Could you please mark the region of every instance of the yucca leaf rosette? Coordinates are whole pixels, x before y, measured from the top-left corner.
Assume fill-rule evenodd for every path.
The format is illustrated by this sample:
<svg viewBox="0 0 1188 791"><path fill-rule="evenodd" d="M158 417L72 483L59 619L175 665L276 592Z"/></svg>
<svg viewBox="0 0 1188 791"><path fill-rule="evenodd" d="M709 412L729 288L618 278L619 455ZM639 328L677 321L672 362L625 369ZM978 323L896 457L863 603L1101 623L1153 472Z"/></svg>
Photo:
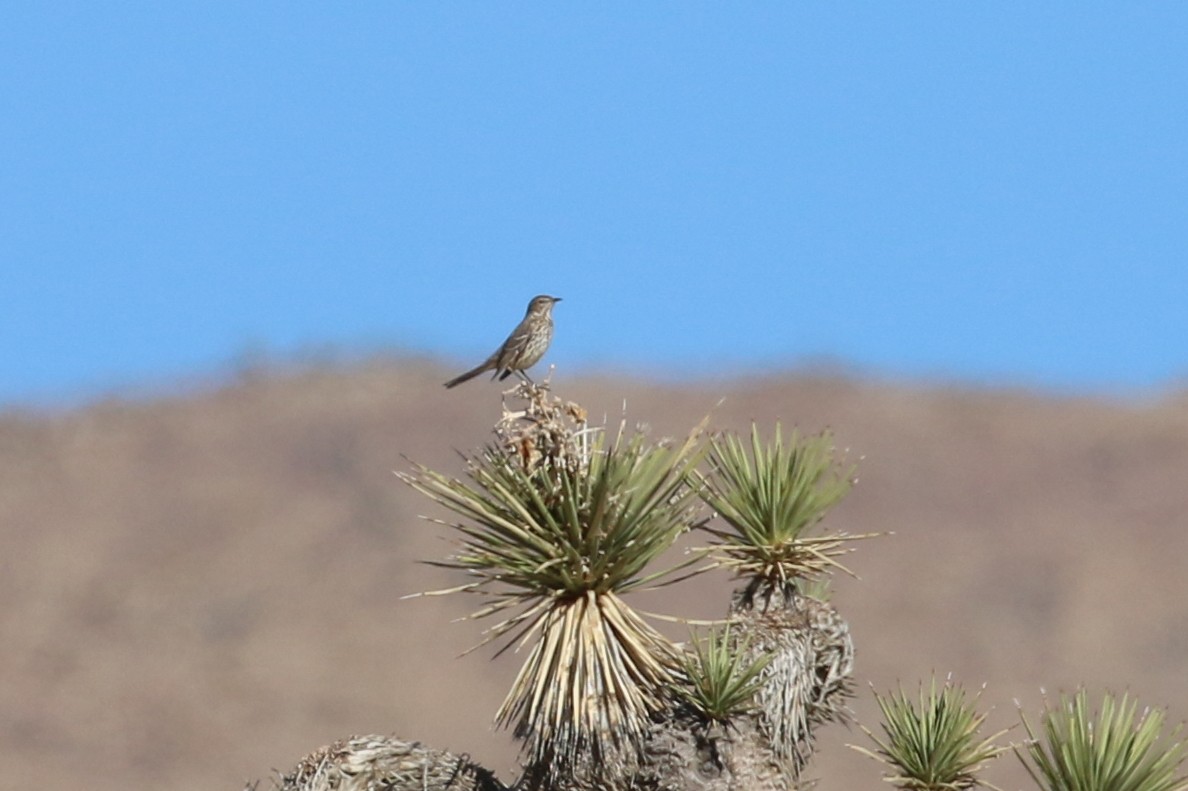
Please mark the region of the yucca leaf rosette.
<svg viewBox="0 0 1188 791"><path fill-rule="evenodd" d="M993 787L978 777L986 764L1009 748L994 744L1006 731L1000 731L987 737L979 735L986 716L976 710L981 691L969 700L963 687L947 681L939 687L934 676L927 690L922 686L914 699L901 689L885 697L874 693L883 716L881 738L866 728L861 729L877 744L877 751L851 745L854 749L885 764L889 769L884 779L898 788L916 791L960 791L980 786Z"/></svg>
<svg viewBox="0 0 1188 791"><path fill-rule="evenodd" d="M695 636L682 660L687 685L676 687L678 696L704 719L728 725L735 718L753 711L756 707L756 695L762 684L761 673L771 660L771 655L755 657L750 654L750 637L732 636L730 622L721 629L712 629L702 636Z"/></svg>
<svg viewBox="0 0 1188 791"><path fill-rule="evenodd" d="M771 440L765 442L754 424L747 442L731 432L713 437L707 457L708 471L695 474L700 495L718 517L705 528L715 539L705 550L715 566L727 568L744 581L731 602L731 621L751 638L743 659L766 658L756 696L759 726L775 756L796 776L813 754L815 726L827 721L845 720L853 663L853 645L847 624L828 602L805 595L811 590L826 590L822 583L834 569L846 570L836 558L849 552L848 541L866 536L811 533L828 511L844 497L853 484L854 467L838 459L829 432L804 438L794 429L786 439L778 422Z"/></svg>
<svg viewBox="0 0 1188 791"><path fill-rule="evenodd" d="M708 456L709 474L700 476L703 500L727 523L728 528L706 527L717 540L713 548L719 563L732 569L736 574L782 583L799 578L814 579L837 568L848 572L835 558L849 552L845 542L858 537L841 534L813 536L808 533L852 488L855 468L836 461L832 436L827 432L803 439L795 429L786 443L778 423L771 444L765 444L753 423L749 444L730 432L714 438Z"/></svg>
<svg viewBox="0 0 1188 791"><path fill-rule="evenodd" d="M1139 711L1137 701L1126 693L1119 697L1107 693L1095 713L1083 688L1070 697L1062 695L1057 703L1048 705L1041 717L1039 734L1033 730L1026 718L1022 718L1029 740L1014 751L1037 784L1047 791L1183 791L1188 788L1188 778L1182 772L1186 746L1181 738L1182 726L1178 726L1165 736L1163 732L1165 714L1162 710L1146 709Z"/></svg>
<svg viewBox="0 0 1188 791"><path fill-rule="evenodd" d="M522 739L529 765L553 772L593 766L637 744L654 714L661 710L679 664L677 649L621 600L622 594L671 581L670 574L697 561L696 556L673 568L653 572L652 565L680 535L698 524L699 500L687 480L703 456L700 426L682 443L656 443L622 425L614 437L584 427L558 432L537 414L528 435L488 446L468 461L466 482L419 466L403 480L462 518L449 524L462 538L454 556L438 565L464 572L472 581L453 590L481 593L488 602L470 617L501 616L483 642L506 637L505 647L531 645L531 650L495 719ZM517 450L531 445L531 455Z"/></svg>

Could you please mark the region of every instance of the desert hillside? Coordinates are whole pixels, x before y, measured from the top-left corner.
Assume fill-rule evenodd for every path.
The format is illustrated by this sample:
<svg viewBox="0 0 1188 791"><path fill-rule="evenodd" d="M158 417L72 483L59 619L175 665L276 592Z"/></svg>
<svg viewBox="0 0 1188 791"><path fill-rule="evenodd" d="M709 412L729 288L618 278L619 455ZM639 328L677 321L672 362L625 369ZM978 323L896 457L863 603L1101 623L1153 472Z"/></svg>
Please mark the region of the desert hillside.
<svg viewBox="0 0 1188 791"><path fill-rule="evenodd" d="M447 392L440 385L451 371L425 361L379 359L357 365L293 371L253 371L184 395L105 400L56 414L11 410L0 414L0 757L6 788L236 790L335 738L354 733L392 733L469 754L509 777L515 748L489 721L515 669L515 656L491 662L489 649L458 658L479 636L475 624L450 622L476 603L460 597L401 600L408 593L458 582L419 561L448 553L440 528L417 518L433 508L391 474L415 460L445 470L460 470L456 451L483 443L499 410L500 386L481 380ZM1035 714L1042 689L1129 690L1181 721L1188 711L1188 397L1126 402L796 375L675 384L612 377L576 378L560 370L553 391L617 422L622 413L662 434L683 433L709 411L716 427L770 426L777 418L811 432L828 426L860 462L859 485L826 522L849 532L894 532L894 536L863 542L847 562L862 578L837 580L835 604L852 625L857 647L858 718L874 726L868 681L883 691L901 680L911 687L934 670L985 690L995 727L1015 722L1014 699ZM824 732L822 753L812 769L822 791L879 789L879 767L843 746L865 736L836 725ZM645 609L705 618L724 613L730 580L709 575L639 601ZM1004 789L1032 787L1010 755L989 776Z"/></svg>

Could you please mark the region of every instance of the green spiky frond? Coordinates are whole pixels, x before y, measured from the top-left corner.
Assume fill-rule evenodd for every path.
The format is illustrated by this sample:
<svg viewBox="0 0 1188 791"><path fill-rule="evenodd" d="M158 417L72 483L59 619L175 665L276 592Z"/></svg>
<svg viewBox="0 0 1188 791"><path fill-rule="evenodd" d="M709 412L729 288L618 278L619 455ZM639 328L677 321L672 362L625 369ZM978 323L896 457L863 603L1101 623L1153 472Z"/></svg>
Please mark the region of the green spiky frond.
<svg viewBox="0 0 1188 791"><path fill-rule="evenodd" d="M729 623L722 631L712 630L703 638L694 637L691 643L692 651L683 655L682 664L689 684L675 687L679 697L707 719L725 723L756 708L755 696L762 684L761 674L771 659L771 655L749 658L750 638L732 639Z"/></svg>
<svg viewBox="0 0 1188 791"><path fill-rule="evenodd" d="M852 487L854 466L845 467L835 460L832 436L827 432L804 439L794 430L786 445L778 422L772 444L762 443L757 427L753 423L749 447L736 434L726 433L712 440L709 457L710 475L698 475L703 499L729 525L729 529L705 528L719 540L711 548L719 563L733 569L737 574L760 577L782 583L799 578L814 578L844 567L836 558L850 551L846 542L867 536L828 535L814 536L806 535Z"/></svg>
<svg viewBox="0 0 1188 791"><path fill-rule="evenodd" d="M874 694L882 713L884 738L879 738L863 726L862 730L879 746L877 752L851 745L855 749L887 765L891 769L884 779L899 788L920 791L958 791L982 785L993 788L976 776L988 762L1008 748L993 743L1007 731L1000 731L986 738L978 736L986 716L975 709L981 692L968 701L962 686L947 682L939 688L934 676L927 691L922 686L915 702L902 689L886 697Z"/></svg>
<svg viewBox="0 0 1188 791"><path fill-rule="evenodd" d="M1023 748L1015 747L1016 754L1039 786L1050 791L1183 791L1188 788L1188 777L1179 774L1185 755L1185 743L1179 738L1183 727L1178 725L1165 740L1162 736L1164 711L1148 709L1138 713L1136 701L1125 693L1120 699L1107 693L1096 716L1091 709L1086 691L1081 688L1070 698L1062 695L1057 706L1047 706L1041 717L1042 733L1037 736L1024 716L1023 723L1029 738Z"/></svg>
<svg viewBox="0 0 1188 791"><path fill-rule="evenodd" d="M480 592L488 601L470 617L500 616L483 642L505 637L505 646L532 644L531 651L496 720L514 728L531 762L560 767L612 753L637 739L664 704L662 690L679 670L674 647L618 598L622 593L671 581L673 572L693 564L695 557L673 568L653 572L651 566L679 535L696 526L702 506L687 479L704 455L699 427L683 443L657 443L622 426L613 438L584 427L584 411L546 400L543 389L525 385L532 399L526 412L509 413L517 429L500 431L500 440L468 460L467 482L419 466L402 479L463 519L449 524L461 537L461 546L442 566L464 572L472 581L450 591Z"/></svg>
<svg viewBox="0 0 1188 791"><path fill-rule="evenodd" d="M696 494L683 480L701 456L695 436L678 446L652 444L640 432L627 436L623 427L608 447L601 432L594 434L581 465L542 464L531 467L493 444L467 463L470 484L419 465L414 472L400 477L444 507L462 516L465 521L447 524L463 536L462 547L448 560L434 564L460 570L476 579L462 588L492 595L495 603L476 614L482 616L523 605L547 605L558 597L578 597L588 593L625 592L653 584L677 569L649 572L648 567L682 534L698 523ZM505 633L526 617L519 615L492 628L495 637Z"/></svg>

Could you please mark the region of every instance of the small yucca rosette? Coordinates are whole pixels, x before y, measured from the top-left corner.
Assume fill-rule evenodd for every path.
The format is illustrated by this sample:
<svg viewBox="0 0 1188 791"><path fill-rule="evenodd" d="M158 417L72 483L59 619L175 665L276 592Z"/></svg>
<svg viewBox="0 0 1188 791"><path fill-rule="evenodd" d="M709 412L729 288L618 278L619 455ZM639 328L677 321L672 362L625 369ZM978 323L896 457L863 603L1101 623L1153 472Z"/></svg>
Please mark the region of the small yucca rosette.
<svg viewBox="0 0 1188 791"><path fill-rule="evenodd" d="M679 698L706 720L729 725L732 720L757 710L756 695L762 685L761 673L773 657L769 654L757 656L750 651L751 636L731 635L731 625L728 621L722 629L711 629L703 635L693 635L689 649L681 659L686 681L675 688Z"/></svg>
<svg viewBox="0 0 1188 791"><path fill-rule="evenodd" d="M926 690L923 685L914 699L901 689L886 696L874 694L883 716L881 738L863 726L862 730L877 744L877 751L851 745L856 750L885 764L889 768L883 779L899 788L920 791L958 791L979 786L995 788L978 776L988 762L1009 748L994 743L1007 732L1003 730L986 737L979 735L987 715L976 710L981 691L968 699L962 686L947 680L940 686L934 676Z"/></svg>
<svg viewBox="0 0 1188 791"><path fill-rule="evenodd" d="M708 458L709 474L697 474L702 498L726 524L725 529L711 525L706 528L717 540L709 549L719 564L730 568L741 576L754 576L781 583L797 579L813 579L837 569L848 571L836 558L849 552L848 541L868 536L852 536L840 533L813 536L808 534L853 486L855 467L838 458L829 431L804 438L794 429L786 442L778 422L771 442L765 444L753 423L749 443L730 432L712 438Z"/></svg>
<svg viewBox="0 0 1188 791"><path fill-rule="evenodd" d="M1119 697L1107 692L1095 713L1085 689L1079 689L1070 697L1062 694L1057 702L1047 704L1040 720L1040 733L1035 732L1026 718L1021 716L1028 738L1024 746L1014 746L1015 752L1037 784L1047 791L1081 791L1088 788L1127 791L1183 791L1188 788L1188 777L1183 774L1182 766L1186 756L1186 744L1181 738L1182 724L1166 735L1163 731L1165 713L1161 710L1144 708L1140 711L1136 700L1126 693Z"/></svg>

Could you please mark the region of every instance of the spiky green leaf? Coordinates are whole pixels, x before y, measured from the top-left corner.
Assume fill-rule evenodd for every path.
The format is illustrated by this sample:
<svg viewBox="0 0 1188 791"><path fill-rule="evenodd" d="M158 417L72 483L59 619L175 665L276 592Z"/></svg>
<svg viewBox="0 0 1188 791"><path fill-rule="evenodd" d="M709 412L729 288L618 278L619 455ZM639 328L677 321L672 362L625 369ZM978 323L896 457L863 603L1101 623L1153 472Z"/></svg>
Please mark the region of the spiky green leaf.
<svg viewBox="0 0 1188 791"><path fill-rule="evenodd" d="M874 693L883 716L882 729L884 734L881 739L863 726L862 730L877 744L877 752L851 745L855 749L887 765L890 769L883 779L899 788L917 791L957 791L982 785L993 788L977 776L986 763L1008 749L993 743L1007 731L1000 731L986 738L978 736L986 715L977 713L976 703L981 693L969 701L962 686L947 682L938 688L937 679L933 677L927 691L922 686L915 702L902 689L885 697Z"/></svg>

